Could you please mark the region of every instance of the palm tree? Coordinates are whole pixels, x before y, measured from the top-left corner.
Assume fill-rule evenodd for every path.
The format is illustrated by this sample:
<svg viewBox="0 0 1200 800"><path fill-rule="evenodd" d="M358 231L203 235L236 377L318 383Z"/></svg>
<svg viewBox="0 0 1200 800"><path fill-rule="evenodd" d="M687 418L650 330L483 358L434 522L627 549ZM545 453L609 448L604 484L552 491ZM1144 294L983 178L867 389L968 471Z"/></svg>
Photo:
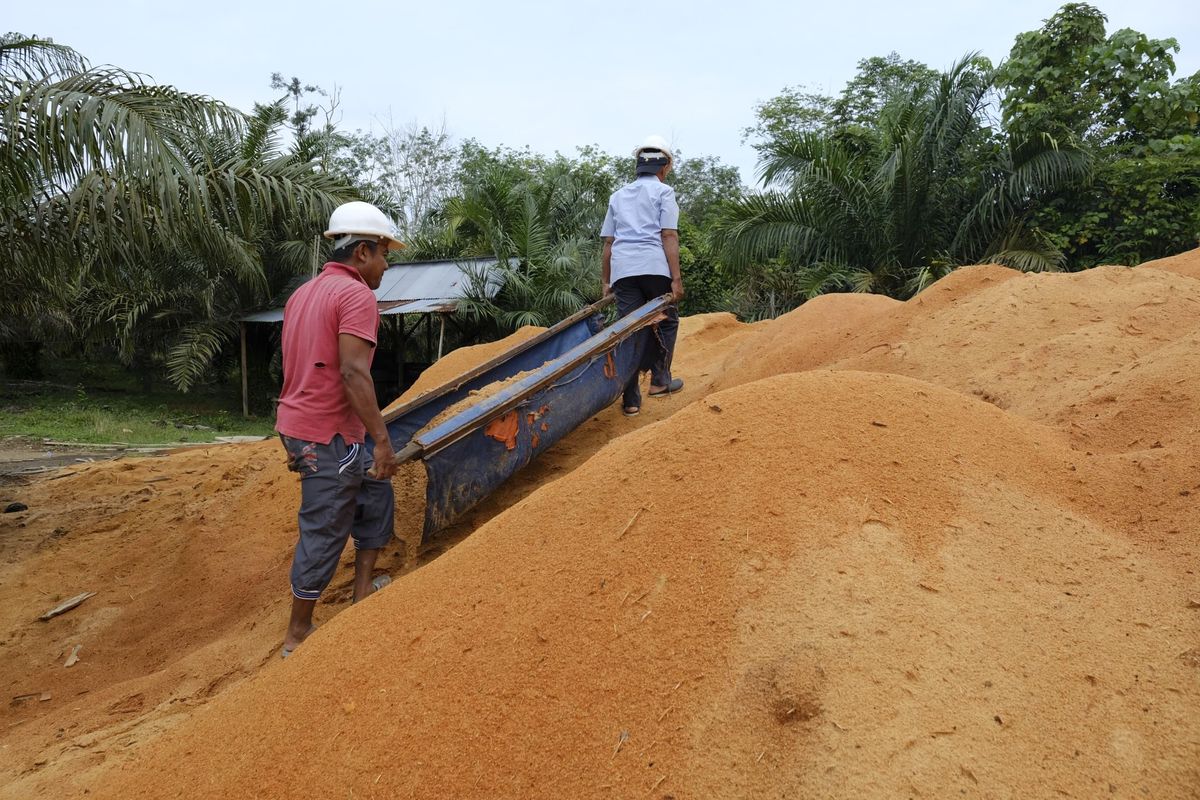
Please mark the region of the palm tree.
<svg viewBox="0 0 1200 800"><path fill-rule="evenodd" d="M211 99L148 83L143 77L114 68L93 68L76 52L46 40L10 35L0 40L0 238L8 257L0 265L0 278L19 289L0 298L0 340L51 335L81 318L91 329L115 331L127 361L142 347L167 360L172 381L183 390L194 384L236 329L232 321L237 311L268 300L281 281L302 272L312 252L310 233L318 230L331 209L355 194L343 181L315 169L310 161L280 151L277 133L282 121L280 106L265 107L252 118ZM29 319L41 321L30 333Z"/></svg>
<svg viewBox="0 0 1200 800"><path fill-rule="evenodd" d="M780 258L794 273L785 281L799 300L835 289L876 292L906 299L959 265L988 260L1032 270L1059 268L1063 258L1021 224L1034 200L1048 191L1087 178L1090 164L1082 151L1042 136L1030 141L1006 141L985 125L984 114L993 75L987 64L969 55L942 76L932 88L921 87L888 105L881 113L876 140L863 148L861 140L845 142L836 133L805 133L769 144L760 167L761 180L771 190L737 201L717 225L716 236L729 265L744 269ZM747 270L758 277L763 269Z"/></svg>
<svg viewBox="0 0 1200 800"><path fill-rule="evenodd" d="M184 157L197 179L195 191L202 193L209 210L186 235L174 240L162 240L137 263L124 261L107 264L85 302L82 317L114 333L127 363L145 355L164 364L169 380L183 391L194 385L237 337L239 313L287 293L311 273L318 244L314 240L335 205L355 196L340 178L313 169L313 164L295 151L281 150L280 136L286 115L281 103L259 107L243 128L227 128L190 143Z"/></svg>
<svg viewBox="0 0 1200 800"><path fill-rule="evenodd" d="M115 68L91 68L79 53L48 41L11 34L0 40L0 165L2 218L0 236L8 256L5 276L40 286L60 285L61 276L76 277L75 266L95 259L98 255L134 257L152 246L159 237L175 235L190 227L204 207L184 205L183 189L195 181L182 156L182 144L190 137L240 122L236 112L208 99L145 83L140 77ZM138 191L132 191L131 180L139 181Z"/></svg>
<svg viewBox="0 0 1200 800"><path fill-rule="evenodd" d="M575 170L571 162L562 158L531 172L511 164L497 163L482 170L459 195L450 199L438 214L439 233L410 240L411 257L459 257L495 255L500 261L498 268L500 287L493 297L487 289L488 276L477 274L459 306L459 315L491 336L504 335L524 325L550 326L599 297L599 241L597 235L603 216L611 182L605 174Z"/></svg>

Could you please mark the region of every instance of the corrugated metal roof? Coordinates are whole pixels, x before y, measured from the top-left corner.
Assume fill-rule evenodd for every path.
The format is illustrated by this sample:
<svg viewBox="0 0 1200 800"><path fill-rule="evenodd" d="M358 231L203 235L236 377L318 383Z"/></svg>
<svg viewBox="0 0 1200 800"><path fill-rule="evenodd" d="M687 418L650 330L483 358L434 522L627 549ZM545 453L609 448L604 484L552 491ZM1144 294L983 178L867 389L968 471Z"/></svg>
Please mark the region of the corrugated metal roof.
<svg viewBox="0 0 1200 800"><path fill-rule="evenodd" d="M450 261L415 262L395 265L385 271L380 287L374 291L382 314L398 314L450 312L455 309L458 299L464 296L470 288L481 287L490 298L498 291L501 282L494 269L498 262L494 257ZM239 319L245 322L282 322L284 309L278 308L246 314Z"/></svg>
<svg viewBox="0 0 1200 800"><path fill-rule="evenodd" d="M402 302L396 304L384 303L379 303L381 315L452 312L456 309L458 299L433 299Z"/></svg>
<svg viewBox="0 0 1200 800"><path fill-rule="evenodd" d="M494 296L499 287L493 269L498 262L495 258L454 261L439 261L396 265L385 271L381 285L375 292L379 302L408 301L442 299L455 299L463 297L469 287L486 287L487 296Z"/></svg>
<svg viewBox="0 0 1200 800"><path fill-rule="evenodd" d="M250 313L242 316L240 320L244 322L281 322L283 318L283 308L269 310Z"/></svg>

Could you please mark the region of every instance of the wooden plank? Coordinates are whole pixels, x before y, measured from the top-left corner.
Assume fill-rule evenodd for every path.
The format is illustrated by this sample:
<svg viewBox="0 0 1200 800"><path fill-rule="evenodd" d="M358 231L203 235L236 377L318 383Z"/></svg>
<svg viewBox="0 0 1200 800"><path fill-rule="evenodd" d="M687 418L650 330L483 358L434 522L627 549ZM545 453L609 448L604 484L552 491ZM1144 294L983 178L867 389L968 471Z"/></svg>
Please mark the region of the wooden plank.
<svg viewBox="0 0 1200 800"><path fill-rule="evenodd" d="M88 599L96 594L96 592L85 592L68 599L39 617L40 620L47 620L71 610L78 606Z"/></svg>

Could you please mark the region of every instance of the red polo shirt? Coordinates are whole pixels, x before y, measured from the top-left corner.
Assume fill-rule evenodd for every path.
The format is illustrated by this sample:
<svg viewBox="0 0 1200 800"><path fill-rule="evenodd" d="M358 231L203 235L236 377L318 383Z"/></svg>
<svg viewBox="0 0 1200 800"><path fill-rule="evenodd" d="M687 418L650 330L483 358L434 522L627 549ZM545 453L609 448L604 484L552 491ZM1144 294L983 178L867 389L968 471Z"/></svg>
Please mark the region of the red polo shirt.
<svg viewBox="0 0 1200 800"><path fill-rule="evenodd" d="M336 262L328 262L318 276L297 289L285 306L282 339L284 384L277 408L277 431L289 437L326 444L338 433L348 443L364 441L365 427L351 407L344 390L340 368L338 335L346 332L376 345L379 316L375 296L356 269Z"/></svg>

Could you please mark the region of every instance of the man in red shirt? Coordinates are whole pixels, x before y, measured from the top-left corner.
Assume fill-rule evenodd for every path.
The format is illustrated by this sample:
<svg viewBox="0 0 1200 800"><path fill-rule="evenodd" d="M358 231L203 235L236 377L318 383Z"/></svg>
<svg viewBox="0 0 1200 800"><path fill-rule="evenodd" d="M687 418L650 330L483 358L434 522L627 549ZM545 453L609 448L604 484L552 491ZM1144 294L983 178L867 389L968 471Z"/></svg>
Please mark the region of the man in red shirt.
<svg viewBox="0 0 1200 800"><path fill-rule="evenodd" d="M319 275L296 290L285 306L282 338L284 383L278 405L276 428L287 452L289 469L300 473L302 499L299 514L299 537L291 569L292 609L282 652L284 658L313 631L312 616L317 599L331 581L347 539L353 534L356 550L353 601L360 600L385 583L371 578L378 553L393 536L394 497L390 482L396 468L395 455L379 409L370 370L380 320L374 293L387 267L386 251L403 247L393 223L373 205L356 201L335 208L326 237L334 240L332 256ZM364 434L369 433L374 444L373 454L366 454Z"/></svg>

